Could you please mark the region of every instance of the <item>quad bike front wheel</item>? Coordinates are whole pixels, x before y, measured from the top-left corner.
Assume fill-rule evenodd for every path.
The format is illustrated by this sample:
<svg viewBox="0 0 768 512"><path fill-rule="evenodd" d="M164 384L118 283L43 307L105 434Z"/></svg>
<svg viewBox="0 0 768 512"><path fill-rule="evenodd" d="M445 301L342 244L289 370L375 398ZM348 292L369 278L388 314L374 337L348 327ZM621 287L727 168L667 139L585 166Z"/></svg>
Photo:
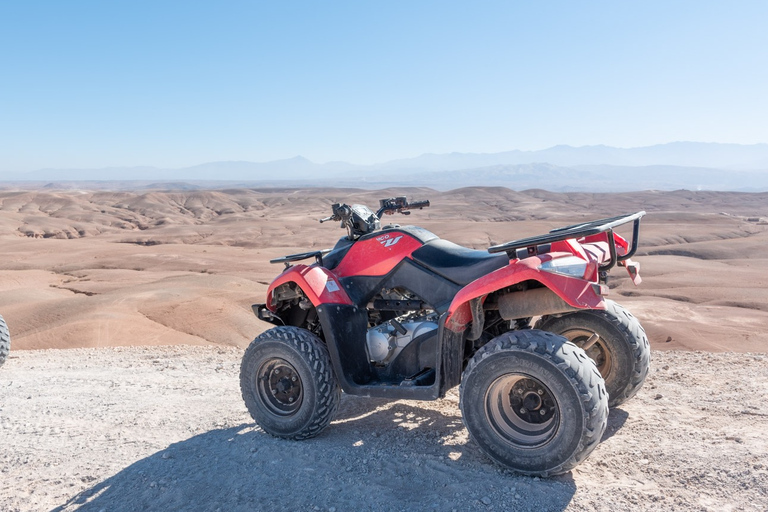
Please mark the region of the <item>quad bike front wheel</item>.
<svg viewBox="0 0 768 512"><path fill-rule="evenodd" d="M247 408L252 417L263 430L276 437L299 440L313 437L320 433L332 420L340 400L340 389L332 369L330 358L327 349L321 340L309 331L296 327L275 327L263 333L255 339L246 350L241 364L240 379L241 392Z"/></svg>
<svg viewBox="0 0 768 512"><path fill-rule="evenodd" d="M9 354L10 348L10 336L8 327L2 316L0 316L0 367L4 363L7 358Z"/></svg>
<svg viewBox="0 0 768 512"><path fill-rule="evenodd" d="M606 300L606 310L585 310L567 314L557 317L544 317L536 324L536 328L562 335L570 341L583 348L589 357L594 360L605 381L610 407L618 406L634 396L642 386L650 368L650 348L648 339L644 330L637 319L627 310L611 300Z"/></svg>
<svg viewBox="0 0 768 512"><path fill-rule="evenodd" d="M594 364L583 351L560 336L537 330L510 331L491 340L473 356L464 372L460 388L460 406L464 423L472 438L492 459L517 472L530 475L549 476L565 473L581 462L598 444L607 425L608 405L604 382Z"/></svg>

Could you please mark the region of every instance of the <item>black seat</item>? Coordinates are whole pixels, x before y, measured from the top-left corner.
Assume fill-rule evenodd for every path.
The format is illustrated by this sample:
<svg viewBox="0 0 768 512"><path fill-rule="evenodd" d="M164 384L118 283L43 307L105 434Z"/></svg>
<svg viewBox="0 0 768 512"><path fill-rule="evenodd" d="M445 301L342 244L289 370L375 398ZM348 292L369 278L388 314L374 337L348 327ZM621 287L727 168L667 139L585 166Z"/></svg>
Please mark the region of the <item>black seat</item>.
<svg viewBox="0 0 768 512"><path fill-rule="evenodd" d="M463 286L486 274L503 267L510 263L507 254L491 254L485 251L469 249L442 239L436 239L427 243L412 253L412 258L418 263L453 282Z"/></svg>

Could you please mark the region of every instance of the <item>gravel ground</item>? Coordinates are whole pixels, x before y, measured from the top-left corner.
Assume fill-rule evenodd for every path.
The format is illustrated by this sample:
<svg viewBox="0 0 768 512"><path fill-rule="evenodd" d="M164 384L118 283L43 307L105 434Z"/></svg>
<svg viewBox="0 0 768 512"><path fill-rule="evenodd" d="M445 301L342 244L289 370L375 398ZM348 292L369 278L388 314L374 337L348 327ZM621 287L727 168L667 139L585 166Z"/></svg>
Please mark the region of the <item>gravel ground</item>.
<svg viewBox="0 0 768 512"><path fill-rule="evenodd" d="M0 370L0 509L5 511L76 510L193 510L197 511L280 510L364 511L393 510L682 510L768 510L768 355L663 351L653 352L653 367L644 387L634 399L612 411L603 442L587 460L569 474L549 479L518 476L490 462L469 438L460 418L457 388L437 402L390 401L343 396L338 417L318 438L297 443L272 438L254 426L239 396L238 373L242 349L192 346L16 351Z"/></svg>

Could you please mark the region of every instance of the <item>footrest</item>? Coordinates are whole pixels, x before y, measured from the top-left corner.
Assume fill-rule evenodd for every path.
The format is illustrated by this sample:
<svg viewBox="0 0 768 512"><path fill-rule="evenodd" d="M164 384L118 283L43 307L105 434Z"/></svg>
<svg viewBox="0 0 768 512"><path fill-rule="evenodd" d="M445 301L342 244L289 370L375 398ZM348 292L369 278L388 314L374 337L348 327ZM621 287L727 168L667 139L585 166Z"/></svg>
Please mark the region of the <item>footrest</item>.
<svg viewBox="0 0 768 512"><path fill-rule="evenodd" d="M414 375L403 380L403 382L399 385L403 387L420 386L427 386L432 385L435 381L435 370L431 368L426 368Z"/></svg>

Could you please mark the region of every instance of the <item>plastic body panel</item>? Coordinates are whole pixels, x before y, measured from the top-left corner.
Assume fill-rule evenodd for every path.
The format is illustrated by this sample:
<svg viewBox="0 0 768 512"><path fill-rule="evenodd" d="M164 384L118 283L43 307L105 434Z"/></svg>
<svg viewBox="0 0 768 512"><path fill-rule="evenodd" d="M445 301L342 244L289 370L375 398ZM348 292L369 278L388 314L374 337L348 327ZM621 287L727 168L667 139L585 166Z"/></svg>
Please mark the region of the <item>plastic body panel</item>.
<svg viewBox="0 0 768 512"><path fill-rule="evenodd" d="M287 269L270 284L267 294L267 306L272 312L276 311L273 296L275 288L283 284L293 282L297 284L312 303L316 307L322 304L353 304L349 298L336 277L329 270L315 265L311 266L300 264Z"/></svg>
<svg viewBox="0 0 768 512"><path fill-rule="evenodd" d="M406 258L385 276L352 276L339 279L352 302L359 305L366 304L381 288L388 288L403 287L419 296L437 311L441 313L447 310L454 297L461 287Z"/></svg>
<svg viewBox="0 0 768 512"><path fill-rule="evenodd" d="M416 250L421 247L423 243L403 230L395 229L377 233L377 236L361 238L349 249L344 257L334 269L334 273L340 278L351 276L382 276L387 274L399 264L404 258L408 257Z"/></svg>
<svg viewBox="0 0 768 512"><path fill-rule="evenodd" d="M455 332L463 331L472 320L472 315L469 305L470 300L480 297L484 297L493 292L522 282L531 280L539 282L554 292L569 305L581 309L605 309L605 304L603 298L595 292L592 282L579 278L538 270L539 265L544 261L552 259L552 255L547 254L514 261L509 265L476 280L460 290L454 298L449 308L446 327Z"/></svg>

